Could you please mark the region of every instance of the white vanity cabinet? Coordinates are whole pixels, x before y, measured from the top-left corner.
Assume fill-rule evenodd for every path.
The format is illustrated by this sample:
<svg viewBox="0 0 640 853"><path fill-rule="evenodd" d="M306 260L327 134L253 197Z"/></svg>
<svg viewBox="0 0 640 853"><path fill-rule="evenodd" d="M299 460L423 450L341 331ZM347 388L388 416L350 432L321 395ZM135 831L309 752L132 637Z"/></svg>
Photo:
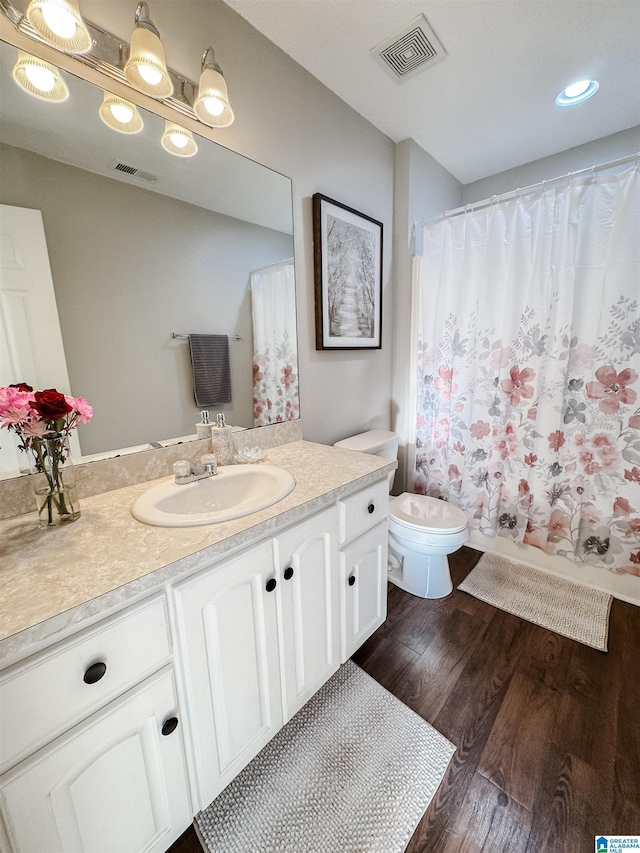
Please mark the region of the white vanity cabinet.
<svg viewBox="0 0 640 853"><path fill-rule="evenodd" d="M341 625L340 650L341 662L345 662L386 619L387 605L388 503L389 505L388 483L386 479L339 501L340 521L340 559Z"/></svg>
<svg viewBox="0 0 640 853"><path fill-rule="evenodd" d="M163 853L183 831L193 817L187 780L186 755L170 656L171 648L164 596L157 596L8 670L0 676L0 737L5 758L16 751L10 735L14 731L19 752L31 742L32 753L0 776L0 813L11 853L112 853L116 851ZM42 740L48 722L48 744L35 748Z"/></svg>
<svg viewBox="0 0 640 853"><path fill-rule="evenodd" d="M228 557L216 556L206 568L179 570L136 603L0 671L0 850L16 853L163 853L186 830L198 810L207 806L385 618L386 609L387 478L351 495L325 503L325 508L287 526L277 523L258 540L239 548Z"/></svg>
<svg viewBox="0 0 640 853"><path fill-rule="evenodd" d="M174 590L183 670L190 720L201 808L208 804L339 667L339 606L336 507L332 507L270 539L177 585Z"/></svg>
<svg viewBox="0 0 640 853"><path fill-rule="evenodd" d="M268 540L177 585L174 589L182 667L194 752L194 761L200 793L200 807L206 806L263 747L283 724L276 588L271 587L275 579L272 542Z"/></svg>

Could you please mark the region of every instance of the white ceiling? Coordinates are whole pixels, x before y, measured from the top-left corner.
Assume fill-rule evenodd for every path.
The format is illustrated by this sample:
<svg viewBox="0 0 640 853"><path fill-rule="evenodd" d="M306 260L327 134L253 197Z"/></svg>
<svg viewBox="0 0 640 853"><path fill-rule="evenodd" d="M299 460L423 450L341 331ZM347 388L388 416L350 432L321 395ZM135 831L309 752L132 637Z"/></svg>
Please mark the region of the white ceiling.
<svg viewBox="0 0 640 853"><path fill-rule="evenodd" d="M390 0L224 0L256 28L395 142L411 138L465 184L640 124L640 0ZM447 52L447 56L406 81L397 83L369 52L422 12ZM591 100L569 108L556 107L554 98L566 85L585 78L598 80L601 89Z"/></svg>

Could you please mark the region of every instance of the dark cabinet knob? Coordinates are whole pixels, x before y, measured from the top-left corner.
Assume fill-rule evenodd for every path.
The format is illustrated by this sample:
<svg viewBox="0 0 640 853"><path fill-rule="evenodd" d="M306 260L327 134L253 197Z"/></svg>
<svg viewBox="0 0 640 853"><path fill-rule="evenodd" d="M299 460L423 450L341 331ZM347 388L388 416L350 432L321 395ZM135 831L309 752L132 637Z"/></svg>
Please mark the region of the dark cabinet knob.
<svg viewBox="0 0 640 853"><path fill-rule="evenodd" d="M107 668L105 662L96 662L87 668L84 674L83 681L88 684L93 684L99 681L105 674Z"/></svg>
<svg viewBox="0 0 640 853"><path fill-rule="evenodd" d="M294 573L294 569L290 566L284 569L284 578L285 580L289 580L293 577Z"/></svg>
<svg viewBox="0 0 640 853"><path fill-rule="evenodd" d="M174 732L177 727L178 727L179 721L177 717L171 717L164 721L161 731L163 736L167 736Z"/></svg>
<svg viewBox="0 0 640 853"><path fill-rule="evenodd" d="M277 582L275 578L270 578L266 583L265 587L267 592L271 592L276 589Z"/></svg>
<svg viewBox="0 0 640 853"><path fill-rule="evenodd" d="M368 506L368 513L371 514L374 512L375 508L375 506L373 502L371 502Z"/></svg>
<svg viewBox="0 0 640 853"><path fill-rule="evenodd" d="M356 580L356 579L354 575L350 575L348 579L348 584L349 586L353 586L355 584Z"/></svg>

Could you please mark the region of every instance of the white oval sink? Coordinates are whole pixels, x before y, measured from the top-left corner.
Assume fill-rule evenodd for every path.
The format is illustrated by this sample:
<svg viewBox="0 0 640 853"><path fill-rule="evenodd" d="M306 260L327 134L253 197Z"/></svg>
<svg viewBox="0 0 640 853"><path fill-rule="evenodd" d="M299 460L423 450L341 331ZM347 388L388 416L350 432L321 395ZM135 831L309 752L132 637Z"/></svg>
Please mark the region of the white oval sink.
<svg viewBox="0 0 640 853"><path fill-rule="evenodd" d="M295 477L286 470L262 464L236 466L219 467L217 475L182 485L176 485L173 480L161 483L149 489L137 498L131 508L132 515L138 520L152 526L184 527L211 524L236 519L273 505L288 495L296 485Z"/></svg>

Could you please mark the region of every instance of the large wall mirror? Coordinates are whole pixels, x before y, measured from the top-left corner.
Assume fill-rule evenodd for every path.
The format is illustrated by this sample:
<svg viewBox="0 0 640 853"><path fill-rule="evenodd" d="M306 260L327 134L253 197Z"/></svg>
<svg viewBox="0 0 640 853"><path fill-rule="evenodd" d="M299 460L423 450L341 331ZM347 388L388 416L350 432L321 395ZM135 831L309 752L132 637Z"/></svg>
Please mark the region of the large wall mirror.
<svg viewBox="0 0 640 853"><path fill-rule="evenodd" d="M254 314L269 324L269 316L251 295L258 271L287 265L293 289L293 236L291 180L203 137L195 136L199 151L192 157L175 157L160 146L166 120L141 109L144 128L134 136L113 131L99 118L103 89L63 71L70 94L66 102L50 104L27 94L11 79L18 49L0 41L0 221L3 251L0 287L0 385L20 380L84 397L95 407L94 419L79 430L80 453L86 456L193 434L200 414L195 402L188 339L171 335L206 333L229 335L232 400L213 411L225 411L227 423L248 428L270 422L269 412L256 417L254 391ZM49 264L65 362L61 368L47 339L56 321L50 310L41 334L28 304L47 304L39 294L16 297L12 268L20 265L38 239L20 219L19 209L40 210L44 230L45 264ZM289 395L298 371L295 327L272 331L288 351L292 370L281 372ZM11 229L24 229L27 250L17 259ZM298 417L297 399L284 411L273 410L272 422ZM7 445L7 432L1 431L0 444Z"/></svg>

